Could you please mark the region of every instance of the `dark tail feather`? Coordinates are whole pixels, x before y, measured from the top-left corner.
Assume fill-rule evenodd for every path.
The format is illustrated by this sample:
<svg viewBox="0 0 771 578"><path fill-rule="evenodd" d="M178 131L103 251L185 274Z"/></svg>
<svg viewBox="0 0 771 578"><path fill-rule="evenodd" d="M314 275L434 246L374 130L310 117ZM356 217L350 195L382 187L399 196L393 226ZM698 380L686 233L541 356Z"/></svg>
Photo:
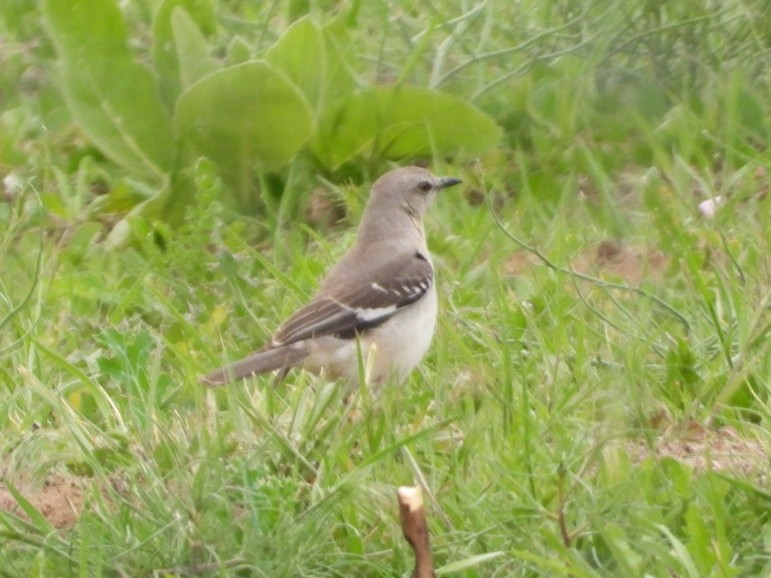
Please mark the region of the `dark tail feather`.
<svg viewBox="0 0 771 578"><path fill-rule="evenodd" d="M211 386L221 385L256 374L272 371L278 369L287 369L301 362L308 354L307 346L302 342L256 352L248 357L233 364L216 370L201 378L203 384Z"/></svg>

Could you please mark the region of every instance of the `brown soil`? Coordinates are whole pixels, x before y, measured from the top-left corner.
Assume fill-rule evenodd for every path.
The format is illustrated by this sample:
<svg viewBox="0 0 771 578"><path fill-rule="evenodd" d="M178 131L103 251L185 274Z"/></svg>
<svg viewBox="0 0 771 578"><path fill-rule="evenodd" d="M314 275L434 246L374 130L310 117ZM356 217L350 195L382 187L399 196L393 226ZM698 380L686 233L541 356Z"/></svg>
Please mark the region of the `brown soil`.
<svg viewBox="0 0 771 578"><path fill-rule="evenodd" d="M526 273L534 266L539 263L539 258L527 250L517 250L509 255L504 262L503 267L504 274L510 276L518 276Z"/></svg>
<svg viewBox="0 0 771 578"><path fill-rule="evenodd" d="M58 529L68 528L74 525L77 521L83 508L84 500L84 491L81 483L77 478L56 474L48 477L42 486L36 487L20 483L16 488L31 505L46 518L51 525ZM23 519L28 520L27 516L4 484L0 483L0 510L9 512Z"/></svg>
<svg viewBox="0 0 771 578"><path fill-rule="evenodd" d="M694 472L717 471L750 479L766 478L771 468L768 451L761 442L741 436L732 428L727 426L716 429L709 429L695 422L689 422L683 425L669 426L655 441L655 446L651 447L643 441L630 442L630 453L636 461L640 461L652 455L658 458L672 458L693 468Z"/></svg>
<svg viewBox="0 0 771 578"><path fill-rule="evenodd" d="M641 247L629 246L610 240L604 240L594 248L584 252L576 259L572 265L575 271L594 276L617 278L631 284L636 285L647 279L657 280L661 278L669 263L668 257L658 250Z"/></svg>
<svg viewBox="0 0 771 578"><path fill-rule="evenodd" d="M660 280L671 260L660 250L628 245L611 240L603 240L594 247L582 251L571 264L573 270L588 275L612 280L616 279L636 286L646 280ZM518 276L526 273L535 265L539 263L539 257L523 249L512 252L504 261L503 268L505 275Z"/></svg>

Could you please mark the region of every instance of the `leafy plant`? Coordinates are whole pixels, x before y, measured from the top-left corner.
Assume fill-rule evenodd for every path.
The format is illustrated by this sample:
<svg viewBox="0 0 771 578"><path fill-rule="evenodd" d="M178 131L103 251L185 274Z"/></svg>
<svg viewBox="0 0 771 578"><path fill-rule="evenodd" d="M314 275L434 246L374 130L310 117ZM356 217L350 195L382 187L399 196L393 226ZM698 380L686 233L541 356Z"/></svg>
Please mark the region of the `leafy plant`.
<svg viewBox="0 0 771 578"><path fill-rule="evenodd" d="M169 207L181 206L173 200L192 191L186 172L201 155L211 160L243 210L254 206L256 174L283 169L302 152L323 169L331 170L355 158L399 159L424 155L477 156L497 143L502 131L491 118L467 102L449 94L399 83L387 86L357 86L346 21L340 18L322 26L306 16L290 26L261 58L244 60L242 43L231 44L232 54L223 61L214 58L205 33L214 27L210 3L164 0L154 15L154 71L139 63L129 51L125 24L116 1L45 0L45 16L60 60L61 86L71 115L100 151L135 177L160 191L146 205L160 207L161 215L168 217Z"/></svg>
<svg viewBox="0 0 771 578"><path fill-rule="evenodd" d="M51 34L60 57L60 79L62 91L72 116L101 151L132 174L159 184L165 182L173 161L174 141L171 120L158 97L154 79L150 71L135 60L128 49L124 24L116 3L100 2L51 0L44 4Z"/></svg>

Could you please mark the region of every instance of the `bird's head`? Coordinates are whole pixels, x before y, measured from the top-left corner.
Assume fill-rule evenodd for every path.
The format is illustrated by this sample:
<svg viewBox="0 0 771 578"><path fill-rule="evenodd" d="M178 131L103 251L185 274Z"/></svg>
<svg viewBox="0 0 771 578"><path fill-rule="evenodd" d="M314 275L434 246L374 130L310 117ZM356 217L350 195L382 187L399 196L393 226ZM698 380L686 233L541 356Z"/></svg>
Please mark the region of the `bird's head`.
<svg viewBox="0 0 771 578"><path fill-rule="evenodd" d="M460 179L449 177L438 177L422 167L407 166L393 170L383 175L374 183L369 204L390 208L399 207L408 213L411 217L420 219L433 202L437 192L443 189L461 183Z"/></svg>

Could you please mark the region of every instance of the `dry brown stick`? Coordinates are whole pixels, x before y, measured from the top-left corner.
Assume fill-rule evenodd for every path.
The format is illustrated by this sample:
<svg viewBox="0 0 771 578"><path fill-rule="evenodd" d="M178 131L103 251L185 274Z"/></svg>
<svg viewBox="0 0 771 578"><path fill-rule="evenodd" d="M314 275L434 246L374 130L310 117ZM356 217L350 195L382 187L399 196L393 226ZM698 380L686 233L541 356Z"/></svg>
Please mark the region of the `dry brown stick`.
<svg viewBox="0 0 771 578"><path fill-rule="evenodd" d="M432 556L429 541L425 510L423 505L422 492L419 486L409 487L403 486L398 488L397 493L402 529L405 537L415 553L415 567L411 578L435 578Z"/></svg>

